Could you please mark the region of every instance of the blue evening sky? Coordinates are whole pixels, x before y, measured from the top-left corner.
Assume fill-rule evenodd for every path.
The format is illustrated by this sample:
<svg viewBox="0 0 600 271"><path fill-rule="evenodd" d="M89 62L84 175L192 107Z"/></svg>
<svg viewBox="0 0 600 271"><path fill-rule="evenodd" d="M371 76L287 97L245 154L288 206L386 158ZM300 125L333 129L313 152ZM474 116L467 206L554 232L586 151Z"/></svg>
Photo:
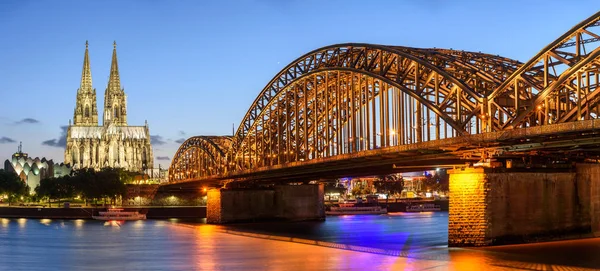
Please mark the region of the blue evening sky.
<svg viewBox="0 0 600 271"><path fill-rule="evenodd" d="M486 52L525 61L576 24L600 10L600 0L465 1L419 0L362 1L310 0L163 1L51 1L1 0L0 5L0 161L4 160L17 150L18 141L23 141L23 149L32 156L52 158L56 163L64 160L64 147L45 145L41 142L59 143L62 129L73 117L76 93L80 81L85 41L89 40L90 60L100 119L102 115L103 95L108 79L113 40L116 40L122 84L128 97L128 121L130 125L143 125L147 119L154 139L155 162L165 168L180 145L174 141L196 135L220 135L231 134L233 122L237 126L256 96L277 72L294 59L311 50L334 43L357 42L418 47L450 48Z"/></svg>

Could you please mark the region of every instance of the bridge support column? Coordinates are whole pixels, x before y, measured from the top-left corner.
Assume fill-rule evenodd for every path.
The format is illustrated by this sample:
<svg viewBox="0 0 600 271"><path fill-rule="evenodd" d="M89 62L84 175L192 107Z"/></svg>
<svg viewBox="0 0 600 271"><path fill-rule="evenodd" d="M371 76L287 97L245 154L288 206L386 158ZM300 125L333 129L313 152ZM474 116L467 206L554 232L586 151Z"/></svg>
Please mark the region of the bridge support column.
<svg viewBox="0 0 600 271"><path fill-rule="evenodd" d="M320 185L282 185L276 186L272 189L213 189L208 191L207 200L207 223L218 224L234 222L277 219L290 220L325 220L324 205L324 188L321 183Z"/></svg>
<svg viewBox="0 0 600 271"><path fill-rule="evenodd" d="M600 236L600 164L578 164L574 170L546 169L529 170L507 169L472 168L450 170L450 191L448 241L449 246L483 246L516 243L521 243L582 237Z"/></svg>

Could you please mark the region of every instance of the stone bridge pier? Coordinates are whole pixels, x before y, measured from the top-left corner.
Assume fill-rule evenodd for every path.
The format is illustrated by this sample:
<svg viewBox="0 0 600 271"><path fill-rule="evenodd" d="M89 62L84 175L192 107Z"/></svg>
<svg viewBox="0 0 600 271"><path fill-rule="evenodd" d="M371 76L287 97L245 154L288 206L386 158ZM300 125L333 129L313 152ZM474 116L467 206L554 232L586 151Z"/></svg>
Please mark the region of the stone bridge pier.
<svg viewBox="0 0 600 271"><path fill-rule="evenodd" d="M207 223L219 224L224 223L275 219L290 220L325 220L324 203L324 187L322 183L317 185L278 185L271 189L228 189L222 188L209 190L207 197Z"/></svg>
<svg viewBox="0 0 600 271"><path fill-rule="evenodd" d="M600 164L577 164L571 169L507 169L473 168L450 170L450 189L448 242L449 246L482 246L495 245L600 236Z"/></svg>

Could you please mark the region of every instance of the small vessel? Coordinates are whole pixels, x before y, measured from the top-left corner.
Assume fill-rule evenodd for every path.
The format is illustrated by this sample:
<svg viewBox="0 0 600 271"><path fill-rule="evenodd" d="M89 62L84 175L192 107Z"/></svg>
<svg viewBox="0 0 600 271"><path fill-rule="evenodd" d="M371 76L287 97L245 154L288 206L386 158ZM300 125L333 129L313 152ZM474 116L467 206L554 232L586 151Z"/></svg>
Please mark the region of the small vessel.
<svg viewBox="0 0 600 271"><path fill-rule="evenodd" d="M416 203L418 204L413 203L413 204L406 206L406 212L424 212L437 211L441 211L441 209L440 205L438 205L431 203Z"/></svg>
<svg viewBox="0 0 600 271"><path fill-rule="evenodd" d="M101 211L98 216L92 216L93 219L100 220L116 220L120 221L129 220L145 220L146 218L146 214L140 214L139 212L135 211L122 211L125 209L113 208L108 208L107 211Z"/></svg>
<svg viewBox="0 0 600 271"><path fill-rule="evenodd" d="M352 203L340 203L338 207L330 207L330 210L326 210L326 215L343 215L364 214L387 214L387 208L383 208L380 206L356 206Z"/></svg>

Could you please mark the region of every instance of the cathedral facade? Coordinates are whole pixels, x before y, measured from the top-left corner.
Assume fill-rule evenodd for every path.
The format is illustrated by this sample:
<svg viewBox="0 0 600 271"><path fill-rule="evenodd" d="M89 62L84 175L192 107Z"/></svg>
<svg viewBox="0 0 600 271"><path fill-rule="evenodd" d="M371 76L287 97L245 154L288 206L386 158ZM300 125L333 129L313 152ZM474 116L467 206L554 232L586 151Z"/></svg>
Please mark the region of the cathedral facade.
<svg viewBox="0 0 600 271"><path fill-rule="evenodd" d="M96 91L92 86L92 80L87 40L80 86L77 92L73 123L69 122L67 133L65 153L65 164L69 164L73 169L92 168L97 170L103 168L122 168L129 171L140 172L153 168L153 155L149 130L147 122L142 126L129 126L127 122L127 97L121 86L117 61L116 42L114 46L108 84L104 96L104 107L102 119L102 125L99 124L98 111L96 104Z"/></svg>

